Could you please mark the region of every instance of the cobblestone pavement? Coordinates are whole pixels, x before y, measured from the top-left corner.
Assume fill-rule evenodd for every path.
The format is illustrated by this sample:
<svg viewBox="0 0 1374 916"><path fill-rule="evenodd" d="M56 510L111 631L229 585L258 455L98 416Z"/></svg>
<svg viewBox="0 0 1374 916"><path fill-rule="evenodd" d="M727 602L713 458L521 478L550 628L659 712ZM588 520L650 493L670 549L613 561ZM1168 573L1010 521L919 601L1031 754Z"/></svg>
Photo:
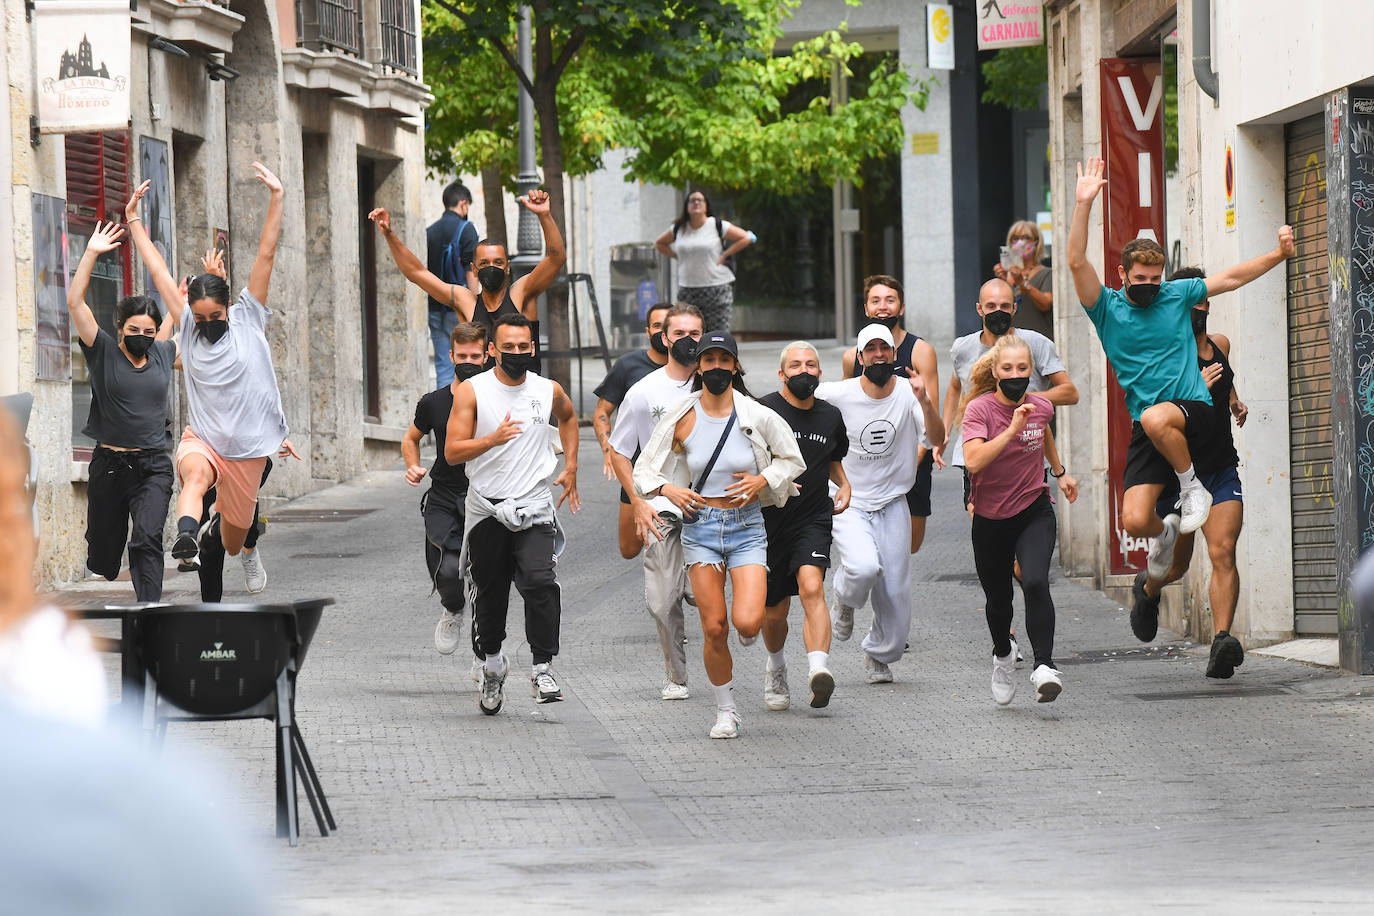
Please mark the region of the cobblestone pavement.
<svg viewBox="0 0 1374 916"><path fill-rule="evenodd" d="M887 686L865 684L858 641L870 612L859 611L855 640L833 646L837 693L826 711L807 708L799 608L788 645L794 707L771 713L762 704L763 648L734 649L743 735L736 742L707 740L714 713L700 658L700 631L689 626L692 699L668 704L657 699L663 663L642 597L641 565L620 559L614 542L615 490L598 476L595 445L584 430L583 511L567 517L569 548L559 566L564 598L563 652L555 663L568 700L537 707L524 686L530 653L519 637L506 644L513 663L505 707L496 718L479 715L465 650L441 658L430 642L439 604L429 593L422 556L418 496L393 469L296 500L278 512L261 544L271 579L265 599L334 595L300 679L298 714L341 828L328 839L314 833L307 810L298 849L272 839L272 731L265 722L173 726L167 742L205 748L228 772L229 810L262 845L286 912L410 914L539 904L554 912L817 912L868 906L878 910L1131 912L1158 909L1291 913L1368 906L1367 840L1374 795L1374 682L1288 662L1251 656L1230 683L1204 679L1205 649L1164 638L1146 649L1132 639L1124 610L1093 591L1056 578L1058 646L1066 690L1054 705L1035 705L1026 665L1012 706L997 709L989 697L989 647L955 472L938 472L927 544L914 561L912 648ZM228 601L242 594L237 564L230 562ZM513 598L511 633L521 633L519 596ZM187 576L168 582L173 595L193 587Z"/></svg>

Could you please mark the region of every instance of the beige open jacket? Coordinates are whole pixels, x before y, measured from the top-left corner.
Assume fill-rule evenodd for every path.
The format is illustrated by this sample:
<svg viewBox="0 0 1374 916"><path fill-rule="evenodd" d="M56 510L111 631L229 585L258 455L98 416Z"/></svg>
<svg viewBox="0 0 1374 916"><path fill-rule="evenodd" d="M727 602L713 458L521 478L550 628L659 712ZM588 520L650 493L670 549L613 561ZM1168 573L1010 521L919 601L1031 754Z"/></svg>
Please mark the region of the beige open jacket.
<svg viewBox="0 0 1374 916"><path fill-rule="evenodd" d="M734 400L738 426L752 445L757 466L768 484L758 495L763 506L781 506L799 491L794 482L806 468L791 428L777 413L736 390ZM645 498L666 484L689 487L692 483L684 454L675 451L672 446L676 423L701 400L699 390L685 398L660 419L635 464L633 482L638 495Z"/></svg>

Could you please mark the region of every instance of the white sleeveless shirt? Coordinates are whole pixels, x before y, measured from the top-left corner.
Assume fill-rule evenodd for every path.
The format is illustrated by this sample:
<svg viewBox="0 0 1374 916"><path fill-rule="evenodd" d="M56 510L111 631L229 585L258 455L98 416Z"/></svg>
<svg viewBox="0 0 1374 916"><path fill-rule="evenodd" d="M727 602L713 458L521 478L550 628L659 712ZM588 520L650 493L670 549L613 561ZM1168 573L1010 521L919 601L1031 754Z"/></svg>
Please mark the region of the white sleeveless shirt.
<svg viewBox="0 0 1374 916"><path fill-rule="evenodd" d="M523 496L542 484L546 489L557 465L557 458L550 440L548 425L552 410L553 384L550 380L528 371L520 384L512 386L502 383L493 368L470 379L476 396L476 419L474 439L494 433L509 412L512 420L521 424L521 432L513 439L467 461L466 468L470 487L489 500Z"/></svg>

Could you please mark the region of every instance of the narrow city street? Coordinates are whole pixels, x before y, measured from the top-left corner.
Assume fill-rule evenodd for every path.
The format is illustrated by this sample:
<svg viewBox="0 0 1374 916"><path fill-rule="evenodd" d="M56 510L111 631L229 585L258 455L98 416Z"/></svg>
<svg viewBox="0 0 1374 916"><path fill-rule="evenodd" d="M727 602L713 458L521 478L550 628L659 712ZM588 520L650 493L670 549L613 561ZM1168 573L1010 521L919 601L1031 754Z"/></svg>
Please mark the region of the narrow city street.
<svg viewBox="0 0 1374 916"><path fill-rule="evenodd" d="M408 914L539 906L551 912L829 912L858 910L1133 912L1146 908L1220 912L1309 912L1368 905L1365 846L1374 799L1374 687L1367 678L1251 655L1230 683L1204 679L1205 648L1167 638L1143 647L1130 634L1125 611L1090 589L1054 579L1064 693L1053 705L1036 705L1024 666L1013 705L998 709L989 697L989 646L955 471L935 474L935 516L914 567L912 645L890 685L867 685L858 640L870 612L859 611L855 640L833 646L837 690L828 710L807 708L799 608L793 611L791 710L769 713L762 701L764 649L732 647L744 733L734 742L707 739L714 711L700 660L700 631L689 624L692 698L661 702L662 658L643 602L641 564L620 559L615 546L616 492L584 458L581 513L563 516L570 544L559 565L564 601L562 652L555 664L567 701L538 706L529 698L519 596L512 600L506 705L496 718L480 715L466 651L439 657L430 640L439 609L425 579L418 500L397 466L300 498L274 511L262 547L272 580L262 600L334 596L299 679L299 718L340 827L321 839L302 800L302 840L295 850L272 837L272 730L265 721L173 726L167 743L211 755L228 775L228 809L259 846L284 912ZM169 578L169 600L191 598L191 576ZM231 560L225 600L242 600L242 578ZM585 429L583 454L597 455Z"/></svg>

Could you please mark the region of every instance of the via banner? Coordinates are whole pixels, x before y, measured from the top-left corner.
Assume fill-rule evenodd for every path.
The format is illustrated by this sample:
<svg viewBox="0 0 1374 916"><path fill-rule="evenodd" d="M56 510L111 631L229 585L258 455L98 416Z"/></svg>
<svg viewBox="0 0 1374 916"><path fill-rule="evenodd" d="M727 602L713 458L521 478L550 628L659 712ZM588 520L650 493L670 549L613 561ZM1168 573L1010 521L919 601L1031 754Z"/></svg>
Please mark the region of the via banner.
<svg viewBox="0 0 1374 916"><path fill-rule="evenodd" d="M1039 45L1045 42L1043 29L1044 17L1043 4L1038 0L976 0L978 49L985 50Z"/></svg>
<svg viewBox="0 0 1374 916"><path fill-rule="evenodd" d="M130 117L130 56L131 38L130 7L127 0L35 0L34 19L36 39L34 51L37 73L39 126L42 133L56 134L127 129Z"/></svg>

